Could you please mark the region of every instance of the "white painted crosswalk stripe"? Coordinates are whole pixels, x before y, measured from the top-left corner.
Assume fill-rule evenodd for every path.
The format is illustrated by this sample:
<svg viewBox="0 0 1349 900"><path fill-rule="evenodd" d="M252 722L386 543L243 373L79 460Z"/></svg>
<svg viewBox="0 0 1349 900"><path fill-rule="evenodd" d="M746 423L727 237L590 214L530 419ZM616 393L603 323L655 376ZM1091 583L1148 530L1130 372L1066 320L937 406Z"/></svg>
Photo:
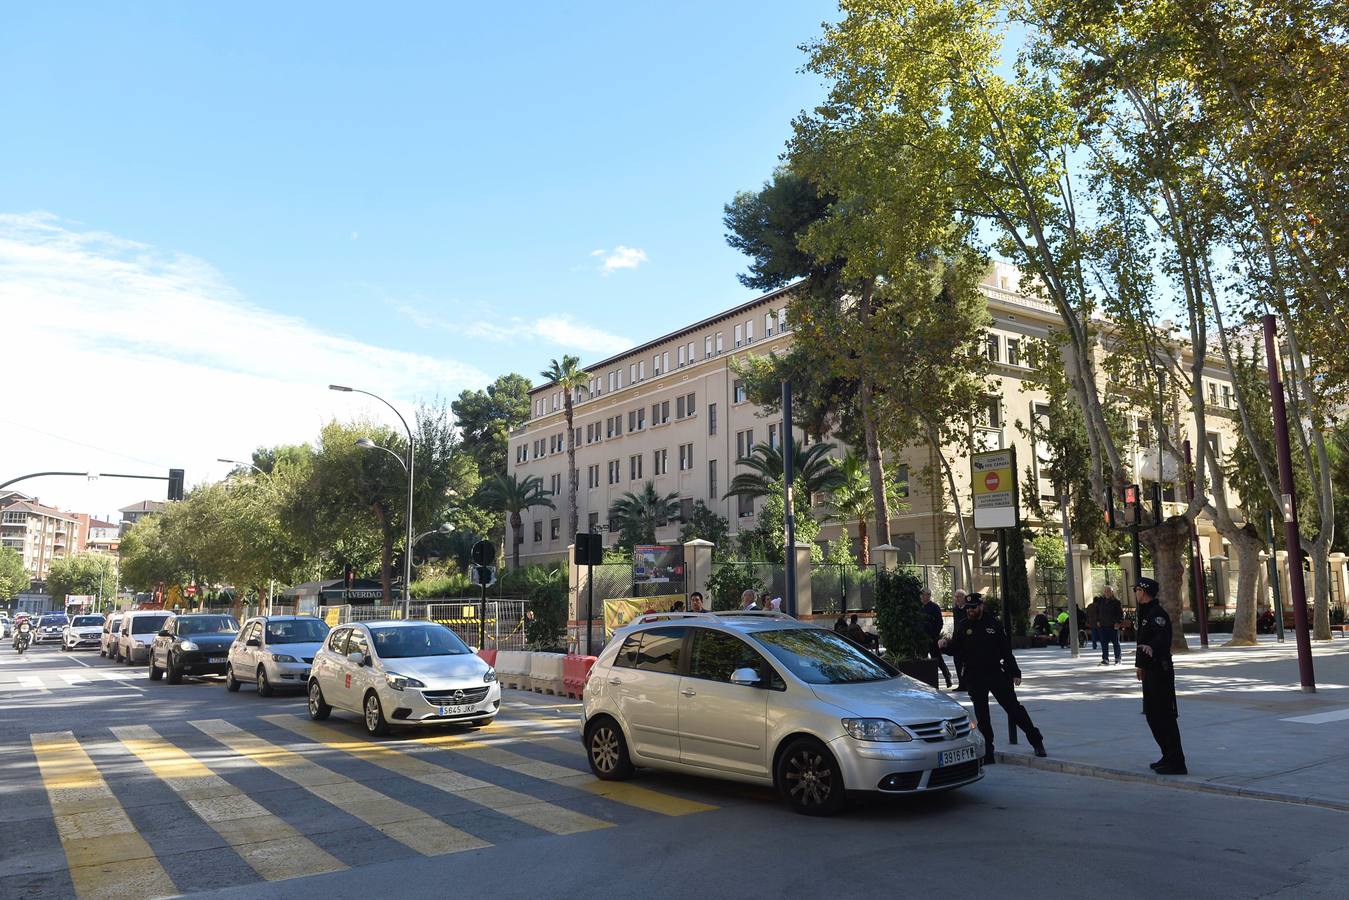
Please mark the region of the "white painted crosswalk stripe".
<svg viewBox="0 0 1349 900"><path fill-rule="evenodd" d="M78 673L60 673L62 679L72 686L76 686L90 683L89 679Z"/></svg>
<svg viewBox="0 0 1349 900"><path fill-rule="evenodd" d="M17 681L20 686L26 688L43 688L44 684L42 678L36 675L17 675Z"/></svg>
<svg viewBox="0 0 1349 900"><path fill-rule="evenodd" d="M1282 721L1305 724L1325 724L1333 722L1349 720L1349 708L1281 719Z"/></svg>

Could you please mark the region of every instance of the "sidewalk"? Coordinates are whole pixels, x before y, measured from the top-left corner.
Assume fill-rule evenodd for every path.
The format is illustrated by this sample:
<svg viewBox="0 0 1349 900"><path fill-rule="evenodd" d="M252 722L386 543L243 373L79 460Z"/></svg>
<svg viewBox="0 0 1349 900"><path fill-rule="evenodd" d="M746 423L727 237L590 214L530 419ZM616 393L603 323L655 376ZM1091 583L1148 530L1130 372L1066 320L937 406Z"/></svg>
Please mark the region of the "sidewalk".
<svg viewBox="0 0 1349 900"><path fill-rule="evenodd" d="M1213 636L1209 651L1199 650L1197 637L1190 636L1191 653L1176 658L1180 724L1190 776L1158 777L1147 766L1160 755L1141 711L1141 689L1133 674L1133 644L1123 644L1121 665L1099 666L1100 654L1087 644L1078 660L1056 647L1017 652L1024 679L1017 693L1044 735L1049 758L1036 759L1022 736L1020 745L1008 746L1006 717L994 703L994 723L999 761L1088 775L1161 784L1186 789L1301 803L1349 811L1349 639L1312 643L1317 693L1305 693L1299 688L1296 650L1291 633L1283 645L1264 635L1256 648L1222 649L1226 635Z"/></svg>

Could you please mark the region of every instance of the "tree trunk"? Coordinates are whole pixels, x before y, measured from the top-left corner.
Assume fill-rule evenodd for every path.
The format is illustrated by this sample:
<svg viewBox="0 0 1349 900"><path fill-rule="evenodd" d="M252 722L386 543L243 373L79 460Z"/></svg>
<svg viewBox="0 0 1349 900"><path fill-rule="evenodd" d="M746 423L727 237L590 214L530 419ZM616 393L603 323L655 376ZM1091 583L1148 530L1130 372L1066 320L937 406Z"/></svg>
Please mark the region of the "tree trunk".
<svg viewBox="0 0 1349 900"><path fill-rule="evenodd" d="M869 537L867 523L864 517L859 517L858 523L859 541L859 563L863 566L869 565Z"/></svg>
<svg viewBox="0 0 1349 900"><path fill-rule="evenodd" d="M513 541L513 563L514 569L518 571L520 568L519 549L522 542L522 536L521 531L523 523L521 514L517 511L512 511L510 519Z"/></svg>
<svg viewBox="0 0 1349 900"><path fill-rule="evenodd" d="M877 425L875 419L874 404L870 380L864 376L860 379L859 402L864 428L864 440L868 464L869 478L875 512L876 538L880 544L890 544L889 510L885 487L884 474Z"/></svg>
<svg viewBox="0 0 1349 900"><path fill-rule="evenodd" d="M1332 637L1330 626L1329 565L1327 547L1323 541L1318 540L1312 544L1310 553L1313 570L1313 579L1314 609L1312 635L1314 639L1329 641Z"/></svg>
<svg viewBox="0 0 1349 900"><path fill-rule="evenodd" d="M372 510L380 526L382 539L381 556L381 579L385 602L391 602L392 598L391 572L393 551L393 537L388 527L388 516L380 503L372 504Z"/></svg>
<svg viewBox="0 0 1349 900"><path fill-rule="evenodd" d="M1259 554L1264 548L1264 543L1253 526L1248 523L1230 533L1223 532L1223 536L1229 539L1237 565L1238 573L1237 593L1232 636L1224 646L1254 646L1257 642L1257 608L1256 588L1260 572Z"/></svg>
<svg viewBox="0 0 1349 900"><path fill-rule="evenodd" d="M1154 577L1159 584L1161 601L1171 617L1173 625L1172 653L1181 653L1189 651L1183 625L1183 595L1185 571L1184 558L1189 545L1189 520L1182 516L1174 516L1164 520L1161 524L1148 529L1141 535L1151 550L1154 567Z"/></svg>
<svg viewBox="0 0 1349 900"><path fill-rule="evenodd" d="M578 517L577 498L579 486L578 471L576 465L575 430L574 425L574 412L571 396L572 389L568 388L564 393L564 409L567 426L568 486L568 543L573 542L578 529Z"/></svg>

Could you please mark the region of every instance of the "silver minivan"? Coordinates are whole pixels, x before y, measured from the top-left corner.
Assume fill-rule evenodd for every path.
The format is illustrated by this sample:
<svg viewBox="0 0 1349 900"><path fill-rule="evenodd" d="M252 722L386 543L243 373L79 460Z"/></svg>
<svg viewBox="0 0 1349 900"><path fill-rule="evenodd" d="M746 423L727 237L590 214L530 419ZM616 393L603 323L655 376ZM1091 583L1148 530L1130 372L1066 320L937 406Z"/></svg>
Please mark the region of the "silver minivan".
<svg viewBox="0 0 1349 900"><path fill-rule="evenodd" d="M982 778L983 740L960 703L909 677L841 635L773 612L726 613L648 614L615 634L592 668L584 689L582 735L591 769L602 780L624 779L640 766L775 786L794 811L825 816L843 809L848 791L902 794L953 789Z"/></svg>

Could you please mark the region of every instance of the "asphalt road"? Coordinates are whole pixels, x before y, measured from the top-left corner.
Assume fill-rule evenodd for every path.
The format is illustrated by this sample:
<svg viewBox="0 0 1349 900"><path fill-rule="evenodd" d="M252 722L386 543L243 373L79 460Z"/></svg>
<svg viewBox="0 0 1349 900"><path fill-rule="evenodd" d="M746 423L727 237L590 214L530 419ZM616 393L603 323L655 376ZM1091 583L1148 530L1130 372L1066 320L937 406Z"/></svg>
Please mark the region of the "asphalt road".
<svg viewBox="0 0 1349 900"><path fill-rule="evenodd" d="M7 643L0 650L0 897L135 897L204 892L243 897L443 896L572 897L609 895L731 897L971 894L1024 897L1300 897L1349 895L1349 815L1329 810L1193 793L1003 766L992 767L983 781L953 793L918 798L863 800L834 820L807 819L788 812L770 790L651 772L616 787L591 778L575 734L576 704L510 691L498 722L483 731L414 731L371 742L353 716L335 715L324 727L308 722L300 696L260 698L249 687L230 695L219 680L190 681L178 686L149 682L143 669L41 647L18 659Z"/></svg>

